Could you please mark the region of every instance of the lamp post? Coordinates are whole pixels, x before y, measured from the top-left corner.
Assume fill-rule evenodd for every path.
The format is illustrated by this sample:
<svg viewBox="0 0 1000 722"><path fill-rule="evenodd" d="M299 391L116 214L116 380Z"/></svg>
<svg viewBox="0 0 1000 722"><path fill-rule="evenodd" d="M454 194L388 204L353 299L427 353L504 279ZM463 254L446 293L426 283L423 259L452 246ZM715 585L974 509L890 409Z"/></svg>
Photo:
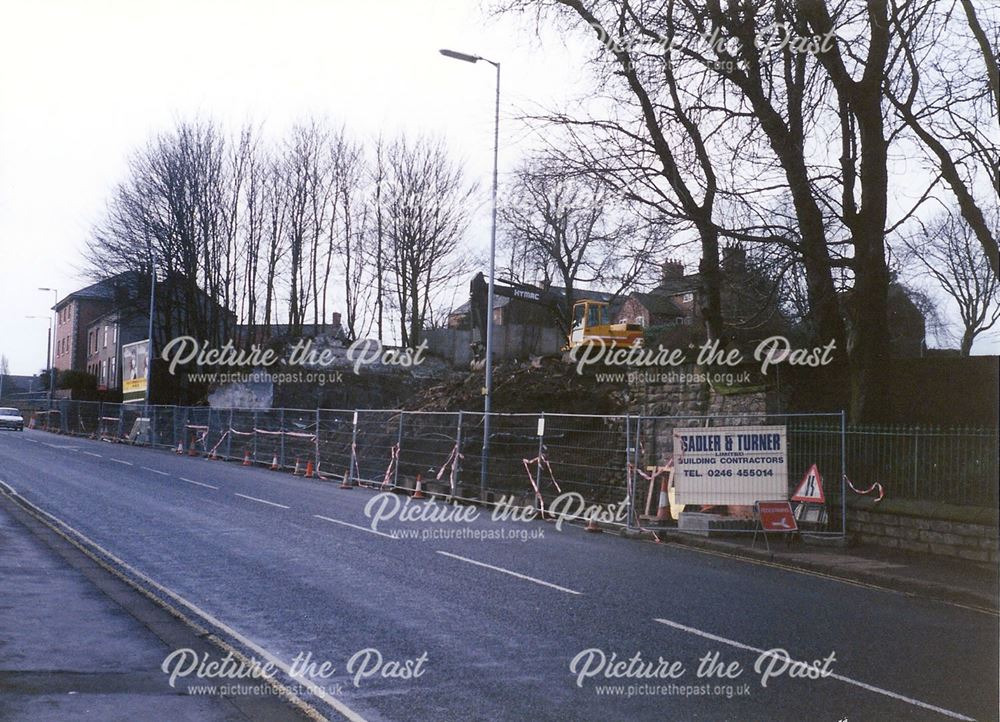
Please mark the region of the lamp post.
<svg viewBox="0 0 1000 722"><path fill-rule="evenodd" d="M51 369L51 360L52 340L53 336L52 331L52 319L50 316L28 315L24 318L32 319L47 320L49 325L47 337L47 367ZM51 405L51 387L50 389L50 407ZM50 377L50 388L51 386L51 375Z"/></svg>
<svg viewBox="0 0 1000 722"><path fill-rule="evenodd" d="M498 180L499 111L500 107L500 63L478 56L441 48L440 55L465 62L475 63L481 60L495 67L496 75L492 190L492 208L489 265L486 336L483 437L481 464L480 497L485 502L489 451L492 383L493 341L493 327L497 209Z"/></svg>
<svg viewBox="0 0 1000 722"><path fill-rule="evenodd" d="M156 258L151 253L150 258L150 278L151 286L149 304L148 335L147 343L145 404L148 417L148 407L151 403L151 391L153 352L153 340L155 305L156 273L156 268L155 264Z"/></svg>
<svg viewBox="0 0 1000 722"><path fill-rule="evenodd" d="M48 398L49 402L49 408L51 411L55 382L55 371L52 357L54 354L53 350L55 346L55 335L57 328L57 324L50 323L49 358L48 364L50 377ZM58 292L55 288L39 287L38 290L53 293L54 300L52 309L54 317L56 311L56 307L58 303Z"/></svg>

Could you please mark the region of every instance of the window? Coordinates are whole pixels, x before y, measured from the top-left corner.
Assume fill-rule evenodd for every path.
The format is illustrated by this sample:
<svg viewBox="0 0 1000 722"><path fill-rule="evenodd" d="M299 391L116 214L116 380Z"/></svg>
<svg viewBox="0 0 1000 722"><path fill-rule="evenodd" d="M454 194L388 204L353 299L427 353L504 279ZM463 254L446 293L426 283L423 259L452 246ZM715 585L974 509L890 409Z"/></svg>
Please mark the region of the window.
<svg viewBox="0 0 1000 722"><path fill-rule="evenodd" d="M108 339L108 326L104 324L103 331L103 347L107 349Z"/></svg>
<svg viewBox="0 0 1000 722"><path fill-rule="evenodd" d="M109 372L108 385L112 387L116 385L116 358L112 357L109 361Z"/></svg>
<svg viewBox="0 0 1000 722"><path fill-rule="evenodd" d="M683 296L683 302L688 303L692 302L694 298L694 294L692 293L685 293Z"/></svg>
<svg viewBox="0 0 1000 722"><path fill-rule="evenodd" d="M588 317L587 321L588 327L594 327L600 325L600 307L596 305L588 305Z"/></svg>

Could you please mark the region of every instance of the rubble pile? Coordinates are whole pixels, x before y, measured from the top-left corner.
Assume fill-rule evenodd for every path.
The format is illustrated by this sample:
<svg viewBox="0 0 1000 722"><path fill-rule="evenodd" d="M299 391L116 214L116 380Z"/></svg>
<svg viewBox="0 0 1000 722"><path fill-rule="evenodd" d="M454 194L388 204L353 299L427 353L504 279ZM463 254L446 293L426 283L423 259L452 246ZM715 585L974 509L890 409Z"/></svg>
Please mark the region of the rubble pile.
<svg viewBox="0 0 1000 722"><path fill-rule="evenodd" d="M628 402L627 383L598 382L593 374L577 374L575 365L563 363L560 359L544 358L526 362L502 362L493 368L492 411L506 413L533 413L538 412L592 414L614 414L624 412ZM483 407L483 392L484 376L481 370L455 375L442 383L431 386L413 395L406 406L407 410L430 411L481 411Z"/></svg>

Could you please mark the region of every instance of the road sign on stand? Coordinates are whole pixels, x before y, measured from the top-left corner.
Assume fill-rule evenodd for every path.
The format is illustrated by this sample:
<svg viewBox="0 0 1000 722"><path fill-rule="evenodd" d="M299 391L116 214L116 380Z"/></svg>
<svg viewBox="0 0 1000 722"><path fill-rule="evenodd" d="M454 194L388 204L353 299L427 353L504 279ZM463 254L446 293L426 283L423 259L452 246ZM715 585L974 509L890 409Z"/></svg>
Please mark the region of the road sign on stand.
<svg viewBox="0 0 1000 722"><path fill-rule="evenodd" d="M792 497L792 501L810 503L825 504L825 497L822 485L822 478L816 464L812 464L806 473Z"/></svg>
<svg viewBox="0 0 1000 722"><path fill-rule="evenodd" d="M755 501L755 512L758 522L758 527L755 531L753 542L755 546L757 531L762 531L766 545L769 551L769 544L767 536L768 532L790 533L799 530L796 521L790 501Z"/></svg>

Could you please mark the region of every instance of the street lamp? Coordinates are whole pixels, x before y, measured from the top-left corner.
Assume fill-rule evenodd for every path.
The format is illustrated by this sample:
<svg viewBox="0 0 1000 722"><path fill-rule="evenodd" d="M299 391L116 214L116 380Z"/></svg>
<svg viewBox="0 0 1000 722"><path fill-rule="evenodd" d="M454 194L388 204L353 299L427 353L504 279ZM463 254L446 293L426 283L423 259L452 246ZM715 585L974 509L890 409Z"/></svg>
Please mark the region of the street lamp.
<svg viewBox="0 0 1000 722"><path fill-rule="evenodd" d="M486 334L486 345L483 440L481 462L481 479L480 498L485 502L489 449L492 382L494 297L498 178L499 113L500 105L500 63L478 56L441 48L440 55L465 62L474 63L482 60L494 66L496 75L493 163L492 184L492 210L489 267Z"/></svg>
<svg viewBox="0 0 1000 722"><path fill-rule="evenodd" d="M49 373L50 377L49 386L49 408L51 411L55 382L55 371L53 361L51 357L55 354L51 350L55 348L55 335L57 328L57 324L50 323L50 337L49 345L50 349L49 354ZM56 307L58 303L58 292L55 288L39 287L40 291L52 292L54 297L54 301L52 309L54 317L56 311Z"/></svg>
<svg viewBox="0 0 1000 722"><path fill-rule="evenodd" d="M52 341L53 337L52 332L52 319L50 316L30 315L26 315L25 318L32 319L47 320L49 325L47 337L47 367L51 370L51 357ZM50 408L51 406L51 375L50 377Z"/></svg>

